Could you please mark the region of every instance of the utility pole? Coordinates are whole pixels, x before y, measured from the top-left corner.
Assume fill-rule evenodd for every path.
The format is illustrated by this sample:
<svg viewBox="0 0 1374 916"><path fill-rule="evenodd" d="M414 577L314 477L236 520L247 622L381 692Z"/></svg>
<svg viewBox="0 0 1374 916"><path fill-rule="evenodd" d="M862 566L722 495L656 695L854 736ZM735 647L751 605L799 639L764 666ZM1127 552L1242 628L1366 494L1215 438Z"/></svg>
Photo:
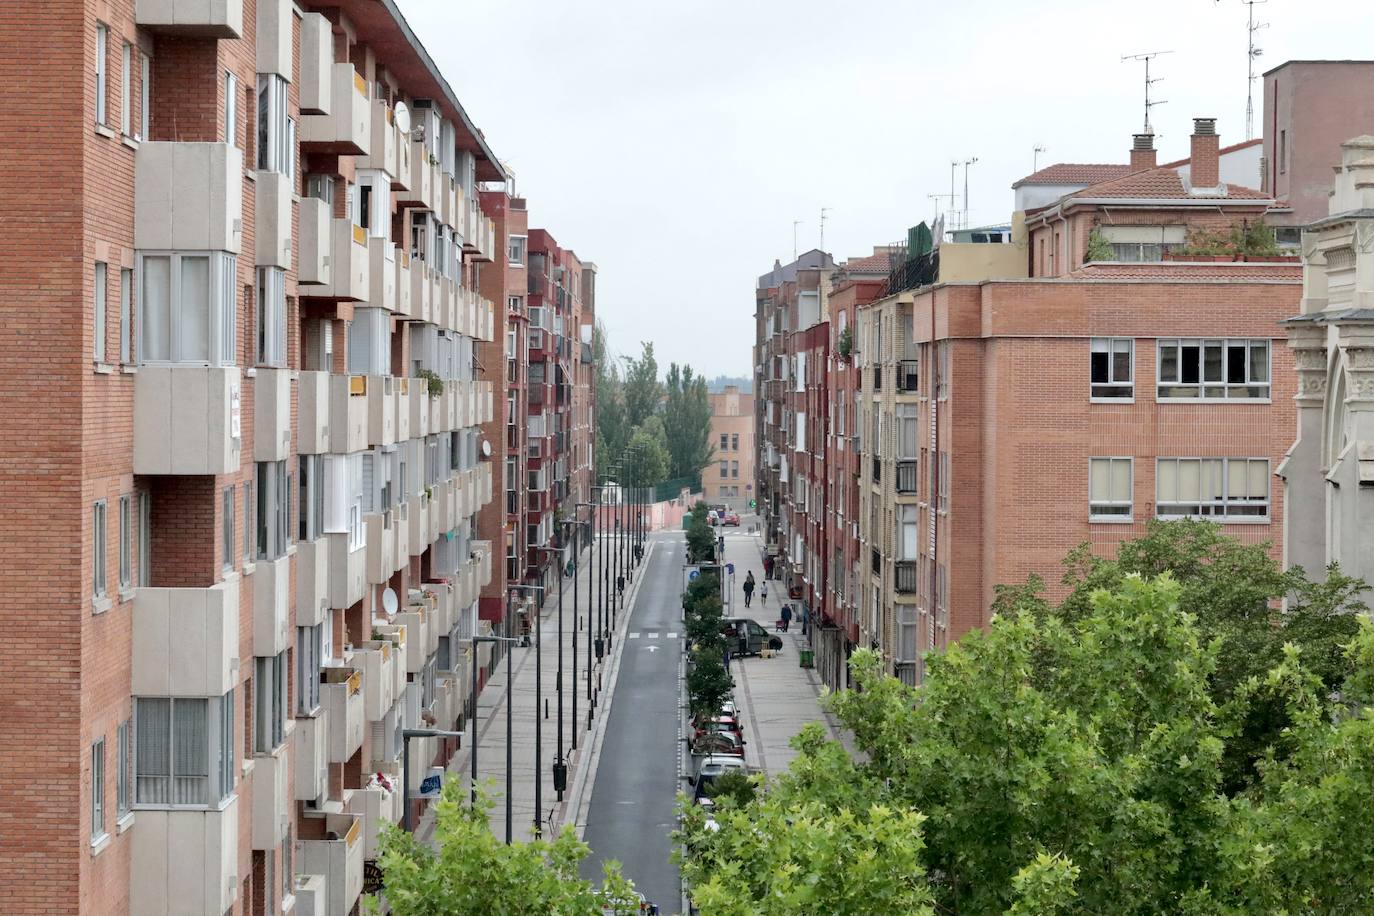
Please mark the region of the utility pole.
<svg viewBox="0 0 1374 916"><path fill-rule="evenodd" d="M1253 139L1253 87L1256 77L1254 70L1255 66L1255 60L1262 55L1262 49L1255 45L1256 32L1268 27L1268 23L1255 23L1254 5L1267 2L1267 0L1243 0L1248 10L1247 100L1246 109L1246 140Z"/></svg>
<svg viewBox="0 0 1374 916"><path fill-rule="evenodd" d="M1145 70L1144 79L1144 120L1143 133L1150 134L1154 132L1150 122L1150 109L1156 105L1165 104L1167 100L1151 100L1151 86L1163 79L1157 77L1152 79L1150 75L1151 60L1162 55L1172 53L1172 51L1156 51L1130 55L1123 55L1121 59L1124 62L1130 60L1143 61Z"/></svg>

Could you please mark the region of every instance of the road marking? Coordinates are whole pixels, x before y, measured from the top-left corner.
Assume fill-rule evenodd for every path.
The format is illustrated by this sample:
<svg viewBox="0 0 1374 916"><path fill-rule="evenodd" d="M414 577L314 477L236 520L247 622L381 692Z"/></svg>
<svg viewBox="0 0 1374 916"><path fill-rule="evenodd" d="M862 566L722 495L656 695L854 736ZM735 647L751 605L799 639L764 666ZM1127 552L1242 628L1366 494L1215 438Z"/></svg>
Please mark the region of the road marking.
<svg viewBox="0 0 1374 916"><path fill-rule="evenodd" d="M665 638L670 639L676 639L678 634L674 632L669 632L665 634Z"/></svg>
<svg viewBox="0 0 1374 916"><path fill-rule="evenodd" d="M646 638L649 639L656 639L660 636L657 632L647 633Z"/></svg>
<svg viewBox="0 0 1374 916"><path fill-rule="evenodd" d="M652 653L656 651L660 648L655 645L648 645L646 649Z"/></svg>
<svg viewBox="0 0 1374 916"><path fill-rule="evenodd" d="M641 634L638 632L632 632L628 634L628 638L633 639L640 638Z"/></svg>

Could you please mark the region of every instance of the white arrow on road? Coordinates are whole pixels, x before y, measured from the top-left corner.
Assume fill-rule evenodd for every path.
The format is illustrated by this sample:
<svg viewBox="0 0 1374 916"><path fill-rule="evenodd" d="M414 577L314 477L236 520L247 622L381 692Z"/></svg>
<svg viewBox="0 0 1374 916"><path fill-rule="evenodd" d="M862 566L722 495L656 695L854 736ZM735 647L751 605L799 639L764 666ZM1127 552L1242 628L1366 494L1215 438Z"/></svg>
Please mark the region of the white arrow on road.
<svg viewBox="0 0 1374 916"><path fill-rule="evenodd" d="M651 652L657 651L659 647L656 645L647 645L647 650Z"/></svg>

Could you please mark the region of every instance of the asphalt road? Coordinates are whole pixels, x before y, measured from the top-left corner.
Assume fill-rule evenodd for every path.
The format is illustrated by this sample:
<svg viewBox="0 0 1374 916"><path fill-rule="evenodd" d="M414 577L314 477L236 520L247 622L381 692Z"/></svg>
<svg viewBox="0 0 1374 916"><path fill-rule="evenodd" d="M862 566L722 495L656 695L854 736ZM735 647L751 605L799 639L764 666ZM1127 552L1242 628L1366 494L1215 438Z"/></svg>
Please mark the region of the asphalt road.
<svg viewBox="0 0 1374 916"><path fill-rule="evenodd" d="M680 877L671 859L673 844L670 833L676 828L675 797L680 787L678 775L680 687L678 677L682 648L681 569L686 544L682 533L654 535L657 543L648 565L635 575L643 575L625 632L626 639L589 805L584 836L593 853L582 863L582 875L599 883L602 861L616 859L638 890L667 914L680 910Z"/></svg>

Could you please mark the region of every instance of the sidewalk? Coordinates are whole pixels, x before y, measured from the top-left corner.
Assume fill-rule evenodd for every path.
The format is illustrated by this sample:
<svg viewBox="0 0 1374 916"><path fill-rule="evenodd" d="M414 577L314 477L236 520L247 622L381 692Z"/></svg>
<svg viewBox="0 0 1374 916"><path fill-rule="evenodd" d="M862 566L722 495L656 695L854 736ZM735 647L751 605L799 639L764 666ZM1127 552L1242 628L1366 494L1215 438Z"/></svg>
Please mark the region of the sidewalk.
<svg viewBox="0 0 1374 916"><path fill-rule="evenodd" d="M799 667L799 649L811 648L809 639L802 636L800 621L794 617L788 632L779 634L785 646L774 658L751 657L731 660L731 673L736 683L735 698L742 716L746 745L746 763L757 768L769 779L785 771L797 755L788 742L808 722L822 721L832 737L854 753L852 735L840 727L837 721L820 707L821 681L814 670ZM727 616L752 617L772 634L785 596L781 581L770 581L767 601L762 599L759 588L763 583L763 537L748 533L747 523L740 529L725 529L726 562L733 563L736 571L733 603L726 611ZM753 570L757 584L751 607L745 608L742 585L749 570Z"/></svg>
<svg viewBox="0 0 1374 916"><path fill-rule="evenodd" d="M486 787L491 804L490 821L494 836L505 839L506 745L506 700L512 696L511 759L513 840L524 841L533 837L535 810L536 709L541 729L539 770L542 782L542 821L546 837L572 819L575 789L590 782L583 771L588 764L587 752L593 733L589 727L587 618L590 607L594 623L596 610L591 598L591 584L595 566L590 548L578 560L577 606L574 610L574 579L563 578L564 749L568 767L567 787L562 804L553 786L553 770L558 744L559 593L556 585L545 598L540 615L543 651L537 652L533 638L529 647L512 644L505 659L498 664L478 696L478 782ZM448 765L449 778L458 780L465 795L470 792L471 726L464 730L461 748ZM593 726L601 719L599 684L609 676L605 669L618 651L625 618L621 611L611 653L591 670L592 693L597 703ZM422 816L416 835L428 842L433 832L433 807ZM542 656L542 706L536 702L536 657ZM630 601L641 577L637 569L632 585L627 580L626 601ZM577 692L577 717L573 717L573 690ZM573 678L574 636L577 672ZM514 680L508 692L508 677Z"/></svg>

